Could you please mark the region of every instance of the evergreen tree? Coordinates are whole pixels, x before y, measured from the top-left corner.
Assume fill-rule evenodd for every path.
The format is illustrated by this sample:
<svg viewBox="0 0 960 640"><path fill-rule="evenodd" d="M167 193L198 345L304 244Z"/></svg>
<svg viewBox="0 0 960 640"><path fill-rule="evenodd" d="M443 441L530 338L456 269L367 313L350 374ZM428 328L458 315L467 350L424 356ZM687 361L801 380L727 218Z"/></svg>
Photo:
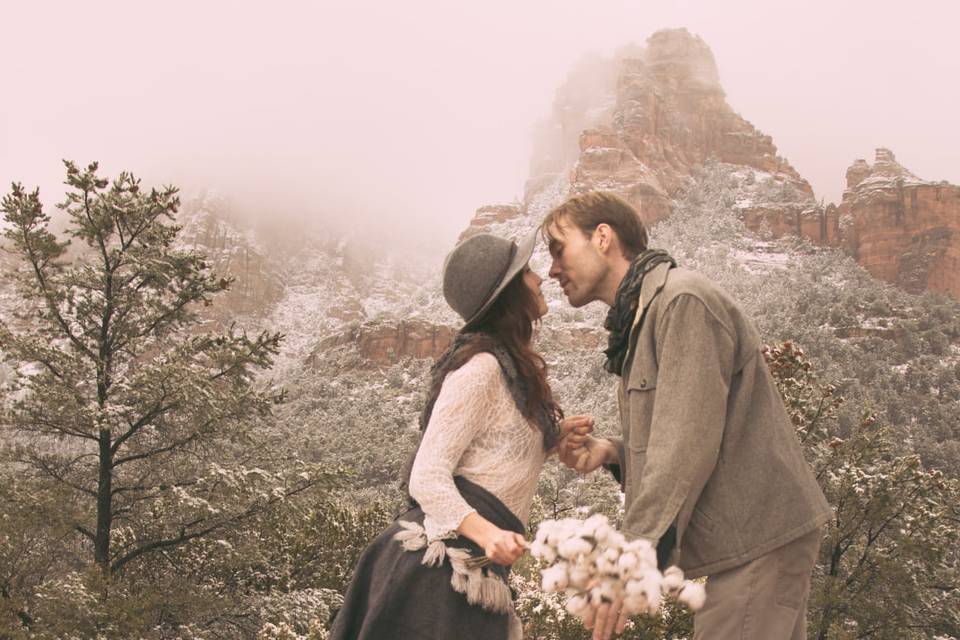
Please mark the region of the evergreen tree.
<svg viewBox="0 0 960 640"><path fill-rule="evenodd" d="M808 637L818 640L875 638L892 640L960 637L960 555L955 544L960 532L956 506L960 495L960 484L937 470L926 469L917 455L906 450L868 411L847 435L839 432L836 412L843 402L833 385L820 383L801 348L789 342L768 349L765 355L790 412L809 459L834 513L822 543L810 601Z"/></svg>
<svg viewBox="0 0 960 640"><path fill-rule="evenodd" d="M17 183L1 202L10 248L23 262L17 275L24 302L17 327L0 323L0 350L14 370L3 397L4 462L45 499L36 501L69 535L59 541L82 559L75 568L96 566L97 597L103 599L133 563L221 534L327 479L317 468L286 456L261 426L284 394L256 376L270 366L283 336L266 331L250 336L233 328L219 333L208 331L198 311L231 283L211 272L202 254L179 247L174 217L180 201L176 187L145 190L133 175L124 172L111 183L98 175L96 162L83 169L66 161L68 194L61 207L69 218L68 234L78 248L52 234L37 191L29 192ZM5 577L4 598L17 603L16 586L30 582L11 574ZM29 625L33 618L25 605L15 612L20 623ZM9 491L11 504L26 494Z"/></svg>

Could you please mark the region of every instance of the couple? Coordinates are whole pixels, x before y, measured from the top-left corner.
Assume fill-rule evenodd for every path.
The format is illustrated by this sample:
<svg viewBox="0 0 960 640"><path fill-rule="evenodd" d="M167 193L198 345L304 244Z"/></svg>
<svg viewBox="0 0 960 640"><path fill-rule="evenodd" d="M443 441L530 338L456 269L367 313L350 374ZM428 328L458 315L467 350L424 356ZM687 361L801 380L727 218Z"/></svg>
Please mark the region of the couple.
<svg viewBox="0 0 960 640"><path fill-rule="evenodd" d="M599 300L608 305L606 369L621 378L619 392L622 439L602 439L592 436L592 419L582 416L566 418L551 393L543 360L530 346L534 325L547 311L539 276L528 268L537 233L517 244L485 233L469 238L452 250L444 265L444 297L466 324L434 366L428 403L421 418L422 439L406 479L412 507L364 550L330 636L334 639L513 639L522 636L507 582L509 568L525 551L524 529L542 465L551 453L582 474L606 466L625 492L623 535L653 541L662 564L678 564L689 577L707 576L705 606L695 615L695 639L803 640L811 574L830 509L802 455L794 430L763 357L758 332L729 296L703 276L680 268L665 252L648 249L646 231L633 207L612 194L598 192L575 196L549 213L538 230L548 243L552 260L549 275L558 280L572 307ZM618 601L603 604L585 624L598 640L622 632L626 619Z"/></svg>

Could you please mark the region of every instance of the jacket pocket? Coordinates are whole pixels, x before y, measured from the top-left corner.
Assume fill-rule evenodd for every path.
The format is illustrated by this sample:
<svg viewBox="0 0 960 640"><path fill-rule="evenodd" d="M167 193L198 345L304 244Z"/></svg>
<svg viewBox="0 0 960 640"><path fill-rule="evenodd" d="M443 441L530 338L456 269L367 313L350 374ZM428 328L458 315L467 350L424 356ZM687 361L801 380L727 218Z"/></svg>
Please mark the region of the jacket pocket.
<svg viewBox="0 0 960 640"><path fill-rule="evenodd" d="M625 392L625 405L623 430L625 447L632 452L638 453L646 451L648 444L656 396L657 380L657 368L652 358L639 360L632 365L627 378L624 382Z"/></svg>
<svg viewBox="0 0 960 640"><path fill-rule="evenodd" d="M636 360L631 366L626 384L627 392L646 392L656 389L657 383L658 368L652 357L642 357L638 356Z"/></svg>
<svg viewBox="0 0 960 640"><path fill-rule="evenodd" d="M714 533L717 528L717 523L703 511L695 505L694 507L689 526L694 529L698 529L705 533Z"/></svg>

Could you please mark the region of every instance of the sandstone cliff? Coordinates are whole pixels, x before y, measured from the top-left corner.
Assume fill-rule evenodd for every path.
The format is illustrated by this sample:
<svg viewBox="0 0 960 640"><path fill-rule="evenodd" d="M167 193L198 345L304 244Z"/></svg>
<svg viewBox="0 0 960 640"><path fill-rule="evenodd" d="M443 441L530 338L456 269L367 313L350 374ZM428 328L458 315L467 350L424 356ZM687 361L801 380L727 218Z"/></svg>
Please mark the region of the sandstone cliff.
<svg viewBox="0 0 960 640"><path fill-rule="evenodd" d="M881 148L873 165L858 159L847 172L847 189L840 204L819 205L808 182L779 154L772 140L736 113L726 101L715 60L707 44L683 28L653 33L644 48L630 47L618 51L611 59L585 57L558 91L552 114L537 130L527 200L565 171L569 181L569 195L595 190L615 191L636 206L645 222L651 225L669 215L675 200L690 183L697 167L710 160L733 166L739 196L733 205L749 229L775 237L797 235L817 244L845 249L876 277L913 292L929 290L960 297L960 199L960 187L921 180L897 163L891 152ZM485 226L481 210L471 226L475 231Z"/></svg>
<svg viewBox="0 0 960 640"><path fill-rule="evenodd" d="M842 228L842 244L852 256L875 277L895 284L914 294L929 290L960 298L960 187L944 182L922 181L898 163L890 149L876 149L875 163L871 166L863 160L856 160L847 171L847 187L838 210Z"/></svg>
<svg viewBox="0 0 960 640"><path fill-rule="evenodd" d="M576 70L558 94L553 116L555 140L550 148L543 138L533 152L545 153L544 149L562 151L534 161L528 191L539 186L548 170L557 170L572 155L567 151L573 138L578 152L575 161L563 168L569 171L571 194L599 189L616 191L637 207L645 221L651 224L670 214L671 201L688 183L693 169L709 159L755 169L776 183L782 192L790 194L790 205L800 211L814 208L811 186L779 155L771 139L741 117L726 102L713 54L704 42L684 29L661 30L650 37L645 48L624 48L604 65L592 58L583 67L595 72L596 82L610 82L608 86L596 87L593 100L573 99L571 85L577 87L581 69ZM576 121L586 126L575 132L570 127Z"/></svg>

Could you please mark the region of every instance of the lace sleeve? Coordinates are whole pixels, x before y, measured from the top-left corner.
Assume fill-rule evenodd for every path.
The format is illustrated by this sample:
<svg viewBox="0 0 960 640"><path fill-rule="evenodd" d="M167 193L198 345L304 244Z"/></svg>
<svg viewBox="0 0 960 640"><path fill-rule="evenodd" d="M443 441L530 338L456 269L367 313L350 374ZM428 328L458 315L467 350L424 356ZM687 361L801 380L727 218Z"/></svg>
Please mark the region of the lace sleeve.
<svg viewBox="0 0 960 640"><path fill-rule="evenodd" d="M419 503L425 514L424 526L429 539L455 537L457 528L466 516L475 511L463 498L453 481L453 475L464 452L480 431L489 425L496 418L499 389L502 384L499 363L493 355L480 352L458 369L448 374L442 386L411 471L409 487L410 495Z"/></svg>

